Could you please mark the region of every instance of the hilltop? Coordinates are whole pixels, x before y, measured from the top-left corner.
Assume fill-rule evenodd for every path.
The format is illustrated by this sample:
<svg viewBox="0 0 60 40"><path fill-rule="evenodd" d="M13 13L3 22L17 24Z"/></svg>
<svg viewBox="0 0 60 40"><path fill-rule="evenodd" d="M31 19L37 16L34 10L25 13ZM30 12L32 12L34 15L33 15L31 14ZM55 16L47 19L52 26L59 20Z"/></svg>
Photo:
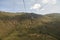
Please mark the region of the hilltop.
<svg viewBox="0 0 60 40"><path fill-rule="evenodd" d="M60 15L59 13L49 14L43 15L32 13L23 13L25 12L19 13L14 13L4 12L0 12L0 40L60 40L60 30L59 32L60 28L60 17L59 19Z"/></svg>

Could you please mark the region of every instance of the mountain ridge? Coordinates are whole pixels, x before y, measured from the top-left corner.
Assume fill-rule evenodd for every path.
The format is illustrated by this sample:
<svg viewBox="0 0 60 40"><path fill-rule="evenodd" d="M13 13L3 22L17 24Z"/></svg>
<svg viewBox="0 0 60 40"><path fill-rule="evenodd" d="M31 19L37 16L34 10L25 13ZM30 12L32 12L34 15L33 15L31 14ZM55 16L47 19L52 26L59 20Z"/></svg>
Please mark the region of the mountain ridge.
<svg viewBox="0 0 60 40"><path fill-rule="evenodd" d="M59 27L60 26L59 24L60 24L60 21L58 21L59 19L57 16L55 16L56 18L52 18L52 16L50 17L50 13L49 16L48 15L38 15L38 14L34 14L34 13L20 13L20 14L18 13L17 14L13 14L13 13L10 14L6 12L3 12L4 13L0 12L1 15L0 15L0 38L1 40L60 40L60 31L59 30L60 30L60 27ZM5 13L6 13L6 14ZM13 14L13 15L12 14ZM57 18L57 19L56 19ZM53 20L54 19L54 20ZM58 20L57 19L58 19Z"/></svg>

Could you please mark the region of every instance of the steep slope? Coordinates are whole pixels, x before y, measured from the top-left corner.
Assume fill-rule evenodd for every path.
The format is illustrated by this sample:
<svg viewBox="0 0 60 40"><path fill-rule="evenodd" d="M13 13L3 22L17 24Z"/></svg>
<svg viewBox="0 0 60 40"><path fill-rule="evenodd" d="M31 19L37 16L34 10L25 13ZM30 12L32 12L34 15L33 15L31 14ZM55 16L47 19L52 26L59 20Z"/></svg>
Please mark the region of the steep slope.
<svg viewBox="0 0 60 40"><path fill-rule="evenodd" d="M55 27L54 26L55 26L54 24L51 24L53 22L54 23L54 20L53 21L51 17L48 17L48 16L38 15L33 13L20 13L21 14L17 13L17 14L13 14L13 13L0 12L1 15L0 15L0 40L59 40L59 38L60 36L58 36L60 34L56 33L56 32L59 32L59 29L56 29L57 31L55 32ZM58 25L59 23L57 25ZM56 34L55 33L56 33ZM56 37L57 36L57 37Z"/></svg>
<svg viewBox="0 0 60 40"><path fill-rule="evenodd" d="M53 34L60 40L60 14L58 13L55 13L46 15L47 16L51 18L52 18L52 22L46 25L49 27L49 31Z"/></svg>

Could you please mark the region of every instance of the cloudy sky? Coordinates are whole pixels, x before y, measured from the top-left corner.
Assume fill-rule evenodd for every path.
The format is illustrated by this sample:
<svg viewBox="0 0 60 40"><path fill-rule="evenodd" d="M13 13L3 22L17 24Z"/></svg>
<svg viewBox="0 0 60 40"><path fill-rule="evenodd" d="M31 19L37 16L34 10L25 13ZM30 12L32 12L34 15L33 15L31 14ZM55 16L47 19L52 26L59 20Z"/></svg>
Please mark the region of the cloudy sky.
<svg viewBox="0 0 60 40"><path fill-rule="evenodd" d="M39 14L54 13L60 13L60 0L24 0L24 2L23 4L23 0L0 0L0 11L4 11L13 12L33 12ZM25 2L25 7L24 9L24 4Z"/></svg>

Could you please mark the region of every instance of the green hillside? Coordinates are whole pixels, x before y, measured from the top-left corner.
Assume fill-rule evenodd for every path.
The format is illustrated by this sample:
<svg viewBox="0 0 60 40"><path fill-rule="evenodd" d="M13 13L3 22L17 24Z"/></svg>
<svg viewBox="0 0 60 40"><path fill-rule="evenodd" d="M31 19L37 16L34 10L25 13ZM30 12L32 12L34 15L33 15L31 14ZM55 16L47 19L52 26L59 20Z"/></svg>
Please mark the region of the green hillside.
<svg viewBox="0 0 60 40"><path fill-rule="evenodd" d="M53 14L41 15L40 15L32 13L22 13L24 12L20 13L14 13L4 12L0 12L0 40L60 40L60 17L59 19L60 14L55 13L57 14Z"/></svg>

